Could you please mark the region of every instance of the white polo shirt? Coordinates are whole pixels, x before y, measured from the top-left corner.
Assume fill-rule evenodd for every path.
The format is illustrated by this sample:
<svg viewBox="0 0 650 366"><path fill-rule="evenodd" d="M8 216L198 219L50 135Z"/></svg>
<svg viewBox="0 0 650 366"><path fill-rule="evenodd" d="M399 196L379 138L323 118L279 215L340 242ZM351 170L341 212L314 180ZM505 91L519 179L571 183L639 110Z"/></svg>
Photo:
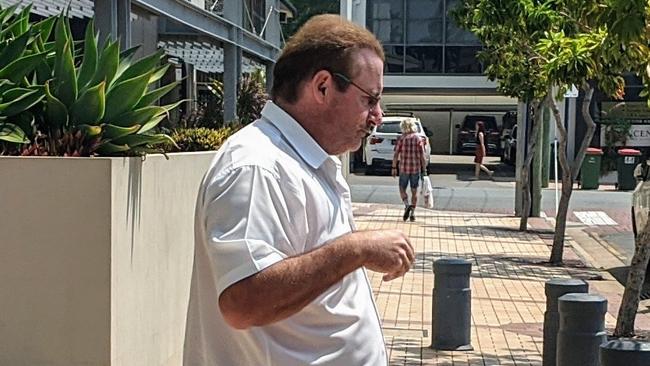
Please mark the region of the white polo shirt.
<svg viewBox="0 0 650 366"><path fill-rule="evenodd" d="M285 258L306 252L354 229L349 188L341 173L341 162L334 156L329 156L295 120L275 104L269 101L263 109L261 119L234 134L219 151L201 185L197 201L195 223L195 256L184 355L184 366L235 366L240 365L263 366L323 365L350 366L380 366L388 363L381 329L369 282L363 267L349 274L296 314L270 325L240 330L230 327L223 318L218 307L218 297L225 288Z"/></svg>

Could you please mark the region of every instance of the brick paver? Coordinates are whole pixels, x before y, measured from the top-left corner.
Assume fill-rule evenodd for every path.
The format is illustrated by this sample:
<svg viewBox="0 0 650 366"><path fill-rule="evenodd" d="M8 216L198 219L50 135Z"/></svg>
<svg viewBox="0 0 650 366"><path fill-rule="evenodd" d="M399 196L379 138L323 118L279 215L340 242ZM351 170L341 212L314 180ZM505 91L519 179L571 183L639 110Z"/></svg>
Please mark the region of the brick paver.
<svg viewBox="0 0 650 366"><path fill-rule="evenodd" d="M587 280L602 278L602 272L584 264L572 249L573 239L568 238L566 242L564 267L555 267L545 264L549 257L552 240L552 229L542 221L531 219L532 231L525 233L517 231L520 219L510 216L480 213L452 213L417 208L417 222L402 222L402 210L401 206L354 203L354 210L358 229L378 229L399 228L409 235L416 252L416 260L412 270L402 278L383 283L380 273L369 273L383 327L391 365L484 365L542 365L543 335L543 316L545 309L544 282L553 277L575 277ZM432 308L433 262L444 256L460 257L471 261L472 321L471 340L474 351L438 351L430 348ZM613 305L619 302L623 287L606 278L590 288L613 288L615 291L603 291ZM613 328L617 309L611 306L606 318L606 327Z"/></svg>

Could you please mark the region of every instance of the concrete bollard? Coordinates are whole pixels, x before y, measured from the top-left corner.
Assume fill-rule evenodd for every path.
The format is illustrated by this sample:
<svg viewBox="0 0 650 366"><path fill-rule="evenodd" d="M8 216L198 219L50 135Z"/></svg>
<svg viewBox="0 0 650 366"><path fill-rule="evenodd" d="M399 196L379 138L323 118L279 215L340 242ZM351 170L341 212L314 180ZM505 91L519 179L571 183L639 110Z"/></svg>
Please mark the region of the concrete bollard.
<svg viewBox="0 0 650 366"><path fill-rule="evenodd" d="M434 262L434 272L432 340L432 348L440 350L450 350L469 351L473 350L471 344L471 290L469 284L471 269L471 262L458 258L442 258Z"/></svg>
<svg viewBox="0 0 650 366"><path fill-rule="evenodd" d="M607 339L604 324L604 319L607 308L607 300L598 294L570 293L564 295L559 298L558 306L560 319L559 329L557 337L557 351L556 366L600 366L600 353L599 348Z"/></svg>
<svg viewBox="0 0 650 366"><path fill-rule="evenodd" d="M564 278L552 278L545 283L546 306L546 310L544 314L543 339L543 366L556 366L556 352L557 334L559 326L558 299L563 295L569 293L588 293L588 283L580 279Z"/></svg>
<svg viewBox="0 0 650 366"><path fill-rule="evenodd" d="M615 339L601 345L600 348L601 366L646 366L650 365L650 343L636 340L631 340Z"/></svg>

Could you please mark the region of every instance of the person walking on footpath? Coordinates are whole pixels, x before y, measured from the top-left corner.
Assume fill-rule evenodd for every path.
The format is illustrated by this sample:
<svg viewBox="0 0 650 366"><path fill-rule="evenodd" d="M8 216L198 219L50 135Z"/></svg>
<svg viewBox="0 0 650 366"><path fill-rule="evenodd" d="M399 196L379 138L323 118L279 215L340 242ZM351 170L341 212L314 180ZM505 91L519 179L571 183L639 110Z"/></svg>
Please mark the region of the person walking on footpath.
<svg viewBox="0 0 650 366"><path fill-rule="evenodd" d="M332 14L312 17L286 44L274 68L271 100L264 107L260 118L231 136L218 151L199 188L195 216L195 252L184 348L184 366L320 365L386 366L387 358L380 322L365 269L382 273L385 282L405 275L414 260L414 252L408 237L400 230L357 230L353 219L350 189L342 174L341 161L335 156L357 149L370 129L381 122L382 111L379 103L383 86L384 55L381 44L368 30Z"/></svg>
<svg viewBox="0 0 650 366"><path fill-rule="evenodd" d="M391 175L395 177L399 169L399 179L398 183L400 196L405 206L403 217L404 222L408 219L412 222L415 221L415 209L417 205L417 191L420 179L426 174L426 160L424 143L421 138L417 133L417 126L413 118L407 118L402 121L400 125L402 134L397 141L392 162ZM407 189L410 185L411 193L411 198L409 202Z"/></svg>
<svg viewBox="0 0 650 366"><path fill-rule="evenodd" d="M494 171L489 170L483 163L483 159L486 155L486 144L485 139L486 131L485 127L484 122L480 121L476 121L476 146L474 162L475 164L475 170L474 179L479 180L480 171L482 170L487 173L489 178L493 180Z"/></svg>

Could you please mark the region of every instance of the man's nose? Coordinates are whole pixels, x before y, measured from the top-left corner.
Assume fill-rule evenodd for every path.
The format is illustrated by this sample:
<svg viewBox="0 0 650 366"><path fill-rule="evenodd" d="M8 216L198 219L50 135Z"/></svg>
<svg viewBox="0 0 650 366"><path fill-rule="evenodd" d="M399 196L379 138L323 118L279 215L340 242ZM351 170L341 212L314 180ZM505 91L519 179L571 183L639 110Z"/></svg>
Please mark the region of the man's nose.
<svg viewBox="0 0 650 366"><path fill-rule="evenodd" d="M369 112L370 116L369 121L375 125L379 126L382 122L383 111L380 103L377 103Z"/></svg>

